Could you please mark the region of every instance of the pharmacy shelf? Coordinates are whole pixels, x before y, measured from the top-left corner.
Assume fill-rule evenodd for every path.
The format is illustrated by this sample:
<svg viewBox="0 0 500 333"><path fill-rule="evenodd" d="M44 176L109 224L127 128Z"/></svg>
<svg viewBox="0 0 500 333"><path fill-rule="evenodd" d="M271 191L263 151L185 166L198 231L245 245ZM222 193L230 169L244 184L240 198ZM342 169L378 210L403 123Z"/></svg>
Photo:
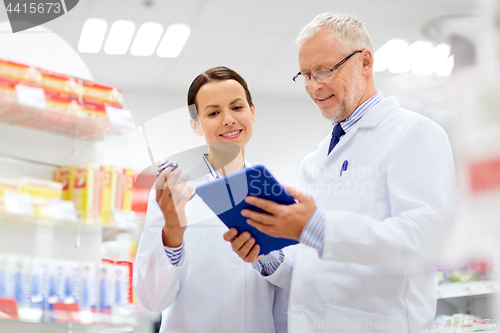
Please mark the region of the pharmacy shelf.
<svg viewBox="0 0 500 333"><path fill-rule="evenodd" d="M92 233L91 234L101 233L103 242L114 237L119 234L139 232L143 227L143 221L137 221L137 223L130 223L126 226L117 227L113 226L104 226L85 223L81 221L77 222L51 219L27 215L17 215L0 213L0 228L8 227L9 225L22 226L29 228L48 228L55 229L61 232L67 232L75 235Z"/></svg>
<svg viewBox="0 0 500 333"><path fill-rule="evenodd" d="M94 142L103 140L104 138L112 136L120 136L128 133L135 127L129 115L129 111L123 110L123 116L116 115L116 109L113 117L103 117L96 119L92 119L81 117L81 113L73 112L72 114L49 111L32 107L23 106L18 103L0 100L0 122L16 126L38 130L76 139Z"/></svg>
<svg viewBox="0 0 500 333"><path fill-rule="evenodd" d="M101 246L104 241L111 241L116 240L117 235L123 233L127 233L136 231L131 228L102 227L101 225L93 225L80 222L74 222L60 221L30 216L0 214L0 253L7 253L34 257L51 258L69 260L100 262L101 254Z"/></svg>
<svg viewBox="0 0 500 333"><path fill-rule="evenodd" d="M500 280L489 280L487 281L482 281L462 283L451 283L438 285L437 296L438 294L438 299L442 299L460 297L481 295L492 294L496 293L500 291Z"/></svg>

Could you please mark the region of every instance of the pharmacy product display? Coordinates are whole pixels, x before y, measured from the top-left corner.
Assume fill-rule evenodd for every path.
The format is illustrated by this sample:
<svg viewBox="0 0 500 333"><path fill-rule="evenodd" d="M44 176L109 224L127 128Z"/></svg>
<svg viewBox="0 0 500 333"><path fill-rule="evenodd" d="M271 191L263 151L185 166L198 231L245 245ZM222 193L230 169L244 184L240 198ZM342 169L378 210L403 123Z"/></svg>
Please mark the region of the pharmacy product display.
<svg viewBox="0 0 500 333"><path fill-rule="evenodd" d="M103 140L109 136L120 135L133 126L129 111L122 109L123 97L120 89L24 64L0 59L0 134L0 139L9 144L0 146L0 270L0 331L30 332L45 331L55 332L62 331L94 332L99 331L129 332L137 320L132 291L132 264L115 257L115 261L103 260L103 242L129 229L119 229L124 221L130 222L133 215L133 172L125 168L102 164L95 141Z"/></svg>
<svg viewBox="0 0 500 333"><path fill-rule="evenodd" d="M46 131L66 136L83 138L87 140L101 140L104 132L115 134L121 133L120 127L133 127L130 112L122 109L123 101L123 95L120 89L48 71L35 67L0 59L0 122Z"/></svg>
<svg viewBox="0 0 500 333"><path fill-rule="evenodd" d="M74 202L78 214L85 223L100 224L107 226L114 225L113 214L116 211L130 211L132 208L132 191L134 179L132 170L110 166L100 166L96 164L81 165L60 167L55 170L54 179L63 184L63 195L64 199Z"/></svg>
<svg viewBox="0 0 500 333"><path fill-rule="evenodd" d="M7 254L0 254L0 311L3 315L2 319L15 319L33 322L58 322L97 323L109 321L104 315L118 312L117 308L132 304L132 264L127 262L116 262L105 260L101 263L46 259Z"/></svg>

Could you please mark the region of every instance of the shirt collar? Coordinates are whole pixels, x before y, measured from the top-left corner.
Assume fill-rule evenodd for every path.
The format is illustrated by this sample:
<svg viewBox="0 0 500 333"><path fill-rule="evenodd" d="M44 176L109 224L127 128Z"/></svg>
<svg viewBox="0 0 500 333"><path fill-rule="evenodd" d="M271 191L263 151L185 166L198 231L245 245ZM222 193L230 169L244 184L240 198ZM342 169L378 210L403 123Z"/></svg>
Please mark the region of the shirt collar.
<svg viewBox="0 0 500 333"><path fill-rule="evenodd" d="M218 178L221 177L217 170L215 170L215 169L212 165L208 160L208 158L207 160L208 154L203 154L203 159L207 167L210 172L210 173L214 178Z"/></svg>
<svg viewBox="0 0 500 333"><path fill-rule="evenodd" d="M384 98L383 94L378 90L377 93L355 109L353 112L344 122L340 123L340 125L346 134L364 115L365 115L367 111L383 100ZM332 122L332 128L338 123Z"/></svg>
<svg viewBox="0 0 500 333"><path fill-rule="evenodd" d="M221 177L221 176L218 172L212 165L208 160L208 154L203 154L203 159L211 175L216 179ZM248 162L248 161L245 160L245 164L244 167L247 168L251 166Z"/></svg>

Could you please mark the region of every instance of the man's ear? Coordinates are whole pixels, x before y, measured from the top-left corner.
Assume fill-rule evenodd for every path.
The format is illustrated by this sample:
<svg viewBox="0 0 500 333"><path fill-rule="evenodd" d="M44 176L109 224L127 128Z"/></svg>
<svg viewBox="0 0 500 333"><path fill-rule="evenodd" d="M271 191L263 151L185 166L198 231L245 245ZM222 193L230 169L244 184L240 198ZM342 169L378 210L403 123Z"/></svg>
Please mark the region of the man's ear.
<svg viewBox="0 0 500 333"><path fill-rule="evenodd" d="M372 72L373 65L373 61L374 59L373 54L369 49L365 49L363 53L362 54L362 59L363 63L362 72L364 74L368 74Z"/></svg>
<svg viewBox="0 0 500 333"><path fill-rule="evenodd" d="M203 133L201 129L201 124L200 126L199 120L194 120L192 117L190 120L190 124L193 131L200 137L204 136L203 135Z"/></svg>
<svg viewBox="0 0 500 333"><path fill-rule="evenodd" d="M253 103L250 108L251 113L252 117L252 123L256 122L255 121L255 104Z"/></svg>

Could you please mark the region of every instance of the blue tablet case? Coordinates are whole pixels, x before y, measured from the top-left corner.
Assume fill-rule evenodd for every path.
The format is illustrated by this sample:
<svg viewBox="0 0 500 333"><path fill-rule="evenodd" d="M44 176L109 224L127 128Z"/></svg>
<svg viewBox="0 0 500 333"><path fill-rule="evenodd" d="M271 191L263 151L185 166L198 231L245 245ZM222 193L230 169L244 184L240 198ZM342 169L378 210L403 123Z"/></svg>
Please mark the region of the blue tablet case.
<svg viewBox="0 0 500 333"><path fill-rule="evenodd" d="M241 209L249 209L261 212L264 211L243 201L249 195L273 201L279 204L295 204L294 200L263 165L256 165L217 179L209 183L200 186L196 188L196 192L223 222L229 228L236 228L239 234L245 231L249 232L260 246L260 254L265 254L284 247L299 243L293 240L281 238L275 238L267 235L250 226L246 221L247 218L241 215Z"/></svg>

